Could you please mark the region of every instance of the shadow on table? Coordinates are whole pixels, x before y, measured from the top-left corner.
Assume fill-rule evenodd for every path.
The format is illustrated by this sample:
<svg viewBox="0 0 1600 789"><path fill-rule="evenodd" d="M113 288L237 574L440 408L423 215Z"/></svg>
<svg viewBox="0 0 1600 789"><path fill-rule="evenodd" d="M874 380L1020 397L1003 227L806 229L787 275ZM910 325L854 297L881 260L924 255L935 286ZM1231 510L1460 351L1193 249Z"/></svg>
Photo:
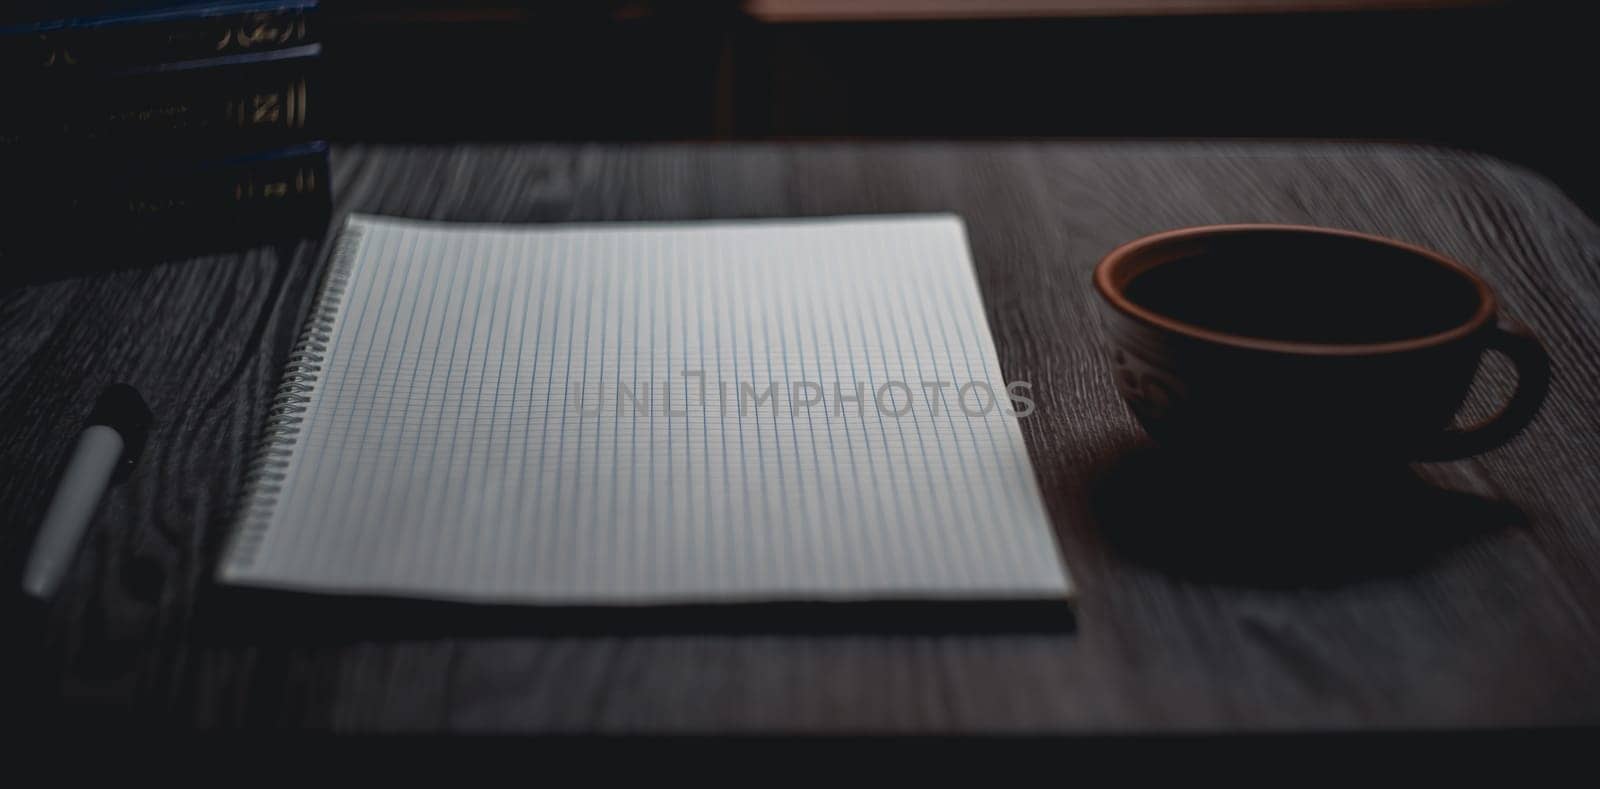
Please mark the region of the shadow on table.
<svg viewBox="0 0 1600 789"><path fill-rule="evenodd" d="M1224 467L1187 463L1157 448L1140 448L1111 459L1093 481L1092 506L1103 539L1121 558L1194 581L1260 587L1331 587L1378 577L1403 575L1424 568L1451 551L1494 532L1525 523L1525 514L1509 503L1434 486L1406 468L1380 472L1347 470L1297 474L1281 470L1244 472Z"/></svg>
<svg viewBox="0 0 1600 789"><path fill-rule="evenodd" d="M25 233L12 233L0 241L0 287L10 288L152 267L184 259L236 253L261 247L275 247L280 255L291 255L298 244L320 238L326 225L303 223L292 226L231 224L214 226L192 226L132 232L100 227L65 228L57 227L34 228Z"/></svg>
<svg viewBox="0 0 1600 789"><path fill-rule="evenodd" d="M843 602L760 602L713 604L535 606L465 603L393 598L319 595L286 591L213 587L200 609L198 638L213 643L283 644L302 645L461 637L565 636L790 635L944 635L992 633L1027 634L1071 633L1077 628L1074 613L1066 600L925 601L920 599Z"/></svg>

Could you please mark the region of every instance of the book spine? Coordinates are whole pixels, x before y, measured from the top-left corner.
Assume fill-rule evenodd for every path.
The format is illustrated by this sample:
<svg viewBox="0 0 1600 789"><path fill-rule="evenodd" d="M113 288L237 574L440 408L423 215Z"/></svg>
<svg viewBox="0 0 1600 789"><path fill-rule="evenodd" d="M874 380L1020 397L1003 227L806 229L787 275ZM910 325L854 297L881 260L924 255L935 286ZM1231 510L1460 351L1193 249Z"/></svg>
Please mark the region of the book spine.
<svg viewBox="0 0 1600 789"><path fill-rule="evenodd" d="M113 193L111 200L93 199L76 201L71 210L99 210L104 217L140 222L187 222L253 215L282 215L327 203L329 179L325 155L289 160L225 168L219 172L182 179L131 184L120 194Z"/></svg>
<svg viewBox="0 0 1600 789"><path fill-rule="evenodd" d="M231 58L98 80L65 91L37 85L13 95L13 111L0 121L0 146L98 144L153 146L170 145L259 146L307 138L312 135L313 97L320 44L297 49L292 56L260 61Z"/></svg>
<svg viewBox="0 0 1600 789"><path fill-rule="evenodd" d="M247 218L282 223L302 218L313 221L327 215L330 191L326 145L315 143L299 146L272 155L186 167L153 165L139 172L104 172L100 164L79 165L76 169L56 171L38 167L7 190L7 214L25 220L18 225L54 230L56 225L93 223L128 229L197 228L207 223L233 223Z"/></svg>
<svg viewBox="0 0 1600 789"><path fill-rule="evenodd" d="M317 35L315 3L305 2L245 9L215 11L179 18L62 21L32 25L0 35L0 67L16 76L54 77L83 74L149 64L282 49L311 43Z"/></svg>

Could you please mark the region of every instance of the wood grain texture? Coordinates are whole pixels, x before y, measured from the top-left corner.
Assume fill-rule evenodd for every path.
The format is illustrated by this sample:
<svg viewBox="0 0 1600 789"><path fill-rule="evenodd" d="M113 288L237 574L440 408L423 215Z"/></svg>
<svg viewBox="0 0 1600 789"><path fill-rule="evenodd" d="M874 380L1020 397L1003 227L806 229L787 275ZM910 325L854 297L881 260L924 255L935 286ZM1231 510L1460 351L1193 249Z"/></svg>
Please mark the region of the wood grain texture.
<svg viewBox="0 0 1600 789"><path fill-rule="evenodd" d="M762 22L822 22L1007 18L1062 18L1096 16L1247 14L1432 10L1496 4L1497 0L997 0L980 4L958 0L878 0L850 2L842 0L747 0L741 11Z"/></svg>
<svg viewBox="0 0 1600 789"><path fill-rule="evenodd" d="M1074 634L780 635L753 634L547 635L520 633L394 638L351 629L340 641L295 638L294 622L276 622L278 637L215 639L195 616L217 593L206 584L229 522L244 462L326 254L311 241L9 287L0 296L0 557L15 574L80 421L101 385L126 379L144 392L161 419L135 475L109 495L63 595L44 612L17 605L6 677L18 708L56 723L324 727L345 730L692 731L1098 731L1600 722L1600 232L1548 182L1490 159L1433 149L1332 144L980 144L344 147L333 160L338 208L419 218L485 221L641 220L951 211L964 216L1006 378L1032 380L1040 412L1022 424L1067 561L1082 588ZM1187 507L1144 459L1143 439L1112 388L1100 356L1088 271L1116 243L1177 225L1279 220L1376 232L1437 249L1477 269L1550 348L1558 377L1540 419L1511 445L1470 461L1421 467L1396 519L1395 498L1360 491L1283 510L1274 546L1230 542L1229 512ZM1466 411L1481 414L1507 387L1503 364L1490 364ZM1162 522L1118 522L1118 498L1131 496L1174 513ZM1318 515L1332 509L1348 521L1330 528Z"/></svg>

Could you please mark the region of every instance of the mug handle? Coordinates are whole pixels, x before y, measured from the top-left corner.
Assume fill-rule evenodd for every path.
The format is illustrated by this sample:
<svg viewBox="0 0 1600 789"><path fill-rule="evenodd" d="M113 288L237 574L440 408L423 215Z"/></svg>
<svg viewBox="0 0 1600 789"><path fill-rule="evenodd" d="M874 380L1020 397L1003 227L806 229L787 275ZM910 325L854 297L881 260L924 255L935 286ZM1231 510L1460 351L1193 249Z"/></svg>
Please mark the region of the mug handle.
<svg viewBox="0 0 1600 789"><path fill-rule="evenodd" d="M1422 451L1419 460L1430 461L1458 459L1481 453L1505 443L1532 420L1547 395L1552 376L1550 360L1542 345L1524 326L1502 316L1488 339L1487 350L1500 352L1512 361L1517 375L1516 389L1510 398L1493 416L1477 424L1462 428L1448 427Z"/></svg>

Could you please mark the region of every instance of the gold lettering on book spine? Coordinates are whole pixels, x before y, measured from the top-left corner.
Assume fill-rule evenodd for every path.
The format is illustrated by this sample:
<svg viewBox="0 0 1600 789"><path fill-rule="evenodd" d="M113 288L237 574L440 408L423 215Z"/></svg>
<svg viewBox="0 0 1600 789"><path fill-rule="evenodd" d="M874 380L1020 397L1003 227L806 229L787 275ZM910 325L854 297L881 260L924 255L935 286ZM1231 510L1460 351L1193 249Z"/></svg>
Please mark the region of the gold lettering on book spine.
<svg viewBox="0 0 1600 789"><path fill-rule="evenodd" d="M275 93L255 94L253 98L251 122L256 125L276 123L280 117L281 110L280 95Z"/></svg>
<svg viewBox="0 0 1600 789"><path fill-rule="evenodd" d="M247 49L260 46L284 45L305 39L307 32L307 22L304 14L269 13L250 14L238 25L225 28L214 49L220 52L230 48Z"/></svg>
<svg viewBox="0 0 1600 789"><path fill-rule="evenodd" d="M67 66L76 65L78 61L70 49L63 45L51 45L42 63L43 67L48 68L57 67L58 65Z"/></svg>
<svg viewBox="0 0 1600 789"><path fill-rule="evenodd" d="M285 198L293 194L297 195L315 192L317 185L317 174L315 169L310 167L297 167L291 180L287 179L258 184L254 180L254 175L245 175L233 185L233 196L236 202L260 198Z"/></svg>

